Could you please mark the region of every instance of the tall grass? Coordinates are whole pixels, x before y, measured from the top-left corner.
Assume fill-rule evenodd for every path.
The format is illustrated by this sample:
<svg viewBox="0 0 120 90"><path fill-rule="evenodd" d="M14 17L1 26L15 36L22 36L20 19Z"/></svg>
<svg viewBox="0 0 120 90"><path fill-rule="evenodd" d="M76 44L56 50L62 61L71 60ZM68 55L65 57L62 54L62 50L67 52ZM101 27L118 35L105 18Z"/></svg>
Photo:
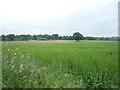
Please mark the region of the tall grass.
<svg viewBox="0 0 120 90"><path fill-rule="evenodd" d="M3 45L3 86L5 88L16 88L14 87L23 88L117 88L118 82L118 43L114 41L80 41L82 42L70 43L7 43L9 44L5 43Z"/></svg>

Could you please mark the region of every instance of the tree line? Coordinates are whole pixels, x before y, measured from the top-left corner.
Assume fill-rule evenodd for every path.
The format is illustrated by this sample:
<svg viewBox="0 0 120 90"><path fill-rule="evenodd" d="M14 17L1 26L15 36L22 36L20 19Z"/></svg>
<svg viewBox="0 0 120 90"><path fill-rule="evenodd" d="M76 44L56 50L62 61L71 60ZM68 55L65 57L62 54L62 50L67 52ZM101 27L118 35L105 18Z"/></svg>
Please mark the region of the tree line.
<svg viewBox="0 0 120 90"><path fill-rule="evenodd" d="M31 34L23 35L25 34L19 35L11 34L5 35L1 35L2 39L2 41L22 41L35 40L77 40L75 39L80 40L82 40L84 38L83 35L77 32L76 34L75 32L73 36L59 36L58 34L54 34L50 35L46 34L42 35L43 34L35 35L29 35Z"/></svg>
<svg viewBox="0 0 120 90"><path fill-rule="evenodd" d="M59 36L58 34L54 34L50 35L46 34L42 35L43 34L35 35L29 35L31 34L23 35L25 34L20 35L10 34L6 35L2 35L0 36L3 42L4 41L21 41L36 40L78 40L76 41L83 40L116 40L114 41L118 40L118 37L93 37L89 36L85 37L81 34L78 32L76 32L72 35L74 36Z"/></svg>

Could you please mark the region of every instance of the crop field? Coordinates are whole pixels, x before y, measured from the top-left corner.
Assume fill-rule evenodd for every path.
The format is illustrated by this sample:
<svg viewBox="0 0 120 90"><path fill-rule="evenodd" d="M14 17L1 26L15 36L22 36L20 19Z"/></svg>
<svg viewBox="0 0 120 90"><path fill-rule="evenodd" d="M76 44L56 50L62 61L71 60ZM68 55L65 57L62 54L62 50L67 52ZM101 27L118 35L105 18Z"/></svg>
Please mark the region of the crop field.
<svg viewBox="0 0 120 90"><path fill-rule="evenodd" d="M118 82L118 42L116 41L92 41L82 40L79 42L73 42L63 43L65 42L59 43L3 43L2 46L2 76L2 87L5 88L117 88Z"/></svg>

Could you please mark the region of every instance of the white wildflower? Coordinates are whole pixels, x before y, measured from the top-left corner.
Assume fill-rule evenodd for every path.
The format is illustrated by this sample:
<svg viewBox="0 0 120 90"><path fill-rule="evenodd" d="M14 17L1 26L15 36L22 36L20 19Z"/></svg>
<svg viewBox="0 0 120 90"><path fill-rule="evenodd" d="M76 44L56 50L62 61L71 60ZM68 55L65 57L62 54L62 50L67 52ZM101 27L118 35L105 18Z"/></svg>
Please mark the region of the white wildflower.
<svg viewBox="0 0 120 90"><path fill-rule="evenodd" d="M10 50L9 48L8 51Z"/></svg>
<svg viewBox="0 0 120 90"><path fill-rule="evenodd" d="M20 67L21 67L22 69L23 65L22 63Z"/></svg>
<svg viewBox="0 0 120 90"><path fill-rule="evenodd" d="M15 54L16 56L16 53Z"/></svg>
<svg viewBox="0 0 120 90"><path fill-rule="evenodd" d="M12 65L12 68L14 68L14 65Z"/></svg>
<svg viewBox="0 0 120 90"><path fill-rule="evenodd" d="M20 66L19 74L20 73L24 70L23 65L22 63Z"/></svg>

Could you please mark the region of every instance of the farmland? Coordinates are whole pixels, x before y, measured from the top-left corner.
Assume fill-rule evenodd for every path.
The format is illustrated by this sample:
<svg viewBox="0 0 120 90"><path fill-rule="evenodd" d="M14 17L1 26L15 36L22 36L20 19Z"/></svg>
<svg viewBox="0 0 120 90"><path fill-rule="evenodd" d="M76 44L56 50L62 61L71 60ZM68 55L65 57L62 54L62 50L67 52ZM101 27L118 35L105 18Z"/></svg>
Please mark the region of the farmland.
<svg viewBox="0 0 120 90"><path fill-rule="evenodd" d="M79 42L70 42L66 43L62 42L60 43L9 43L7 42L2 44L2 59L3 57L2 66L3 66L2 73L3 73L2 80L2 87L5 88L16 88L14 87L21 88L117 88L118 80L118 42L116 41L96 41L82 40Z"/></svg>

